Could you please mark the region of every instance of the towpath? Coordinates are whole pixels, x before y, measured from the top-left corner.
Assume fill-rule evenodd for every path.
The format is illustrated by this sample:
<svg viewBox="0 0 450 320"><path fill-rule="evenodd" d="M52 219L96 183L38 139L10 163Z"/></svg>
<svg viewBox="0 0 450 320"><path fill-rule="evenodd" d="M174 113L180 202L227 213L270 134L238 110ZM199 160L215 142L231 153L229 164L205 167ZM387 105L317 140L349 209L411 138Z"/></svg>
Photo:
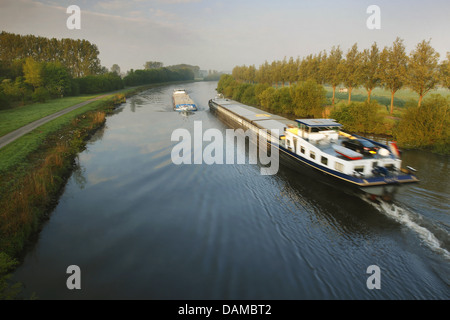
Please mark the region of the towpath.
<svg viewBox="0 0 450 320"><path fill-rule="evenodd" d="M110 93L107 94L101 95L91 99L64 109L52 114L30 123L24 126L1 137L0 138L0 149L19 138L35 129L44 124L57 118L74 110L84 106L94 101L98 100L112 94Z"/></svg>

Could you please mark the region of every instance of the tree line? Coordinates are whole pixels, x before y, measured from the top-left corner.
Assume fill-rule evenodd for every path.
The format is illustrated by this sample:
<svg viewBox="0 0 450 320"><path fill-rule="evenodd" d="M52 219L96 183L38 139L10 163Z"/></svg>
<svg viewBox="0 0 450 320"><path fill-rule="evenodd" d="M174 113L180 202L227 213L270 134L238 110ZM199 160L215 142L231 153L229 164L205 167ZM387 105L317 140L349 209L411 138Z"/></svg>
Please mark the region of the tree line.
<svg viewBox="0 0 450 320"><path fill-rule="evenodd" d="M96 45L84 40L46 38L29 35L21 35L4 32L0 32L0 109L35 102L43 102L48 99L83 94L88 94L112 91L124 88L124 86L142 85L160 82L186 80L193 80L195 71L199 70L198 66L182 65L163 67L161 62L147 62L144 66L146 70L132 70L122 78L120 74L120 67L115 63L109 72L107 68L101 65L98 57L99 51Z"/></svg>
<svg viewBox="0 0 450 320"><path fill-rule="evenodd" d="M362 66L357 67L357 46L353 46L345 58L339 54L339 48L334 47L330 54L322 53L315 56L311 55L296 62L291 57L289 60L275 61L271 64L265 63L258 70L253 66L234 67L232 75L222 75L217 86L217 91L244 104L255 106L276 114L282 114L290 118L313 118L330 117L342 123L347 131L365 134L379 134L392 136L402 148L427 148L439 153L450 154L450 97L446 98L438 94L432 94L421 101L426 93L439 84L449 89L449 57L429 73L425 72L425 57L418 54L429 42L421 42L406 61L405 68L395 71L393 59L388 59L376 50L376 44L369 50L363 51ZM370 99L371 91L377 86L384 86L391 89L391 113L393 94L403 86L396 85L395 78L406 69L407 72L403 82L419 94L419 104L412 101L407 102L399 120L391 117L384 106L379 105L376 99ZM364 86L368 93L368 99L363 102L351 101L351 90L359 86ZM347 102L334 103L335 88L342 84L348 88L349 98ZM325 82L333 87L332 108L326 96ZM391 63L382 65L385 70L381 70L381 59L385 59ZM390 73L392 77L380 78L382 73ZM393 53L401 50L394 44ZM351 71L351 66L359 72Z"/></svg>
<svg viewBox="0 0 450 320"><path fill-rule="evenodd" d="M144 85L149 84L165 82L176 81L185 81L194 80L194 72L189 68L185 67L179 68L162 67L154 69L141 69L135 70L131 69L128 73L123 80L126 86L131 86Z"/></svg>
<svg viewBox="0 0 450 320"><path fill-rule="evenodd" d="M79 78L84 76L98 74L102 69L100 61L98 57L99 53L98 47L86 40L64 38L59 40L55 38L48 38L30 35L22 35L4 32L0 33L0 60L4 68L8 68L17 60L23 60L27 58L32 58L38 62L58 62L68 70L72 77Z"/></svg>
<svg viewBox="0 0 450 320"><path fill-rule="evenodd" d="M391 94L390 114L392 114L394 106L394 95L401 88L408 87L419 95L418 105L420 106L425 95L430 91L441 85L446 88L450 88L450 53L447 53L447 59L439 64L439 53L431 46L430 41L423 40L407 55L402 39L397 38L390 47L384 47L381 51L375 42L370 48L359 51L356 42L345 54L339 46L334 46L329 52L323 51L317 54L311 54L301 59L292 57L270 63L266 62L257 68L253 65L249 66L236 66L231 73L236 80L251 83L261 83L284 87L286 83L291 84L313 79L317 84L329 84L333 90L332 103L334 107L336 88L342 85L348 89L348 103L351 102L352 89L363 87L367 90L369 102L373 88L380 86L389 90Z"/></svg>

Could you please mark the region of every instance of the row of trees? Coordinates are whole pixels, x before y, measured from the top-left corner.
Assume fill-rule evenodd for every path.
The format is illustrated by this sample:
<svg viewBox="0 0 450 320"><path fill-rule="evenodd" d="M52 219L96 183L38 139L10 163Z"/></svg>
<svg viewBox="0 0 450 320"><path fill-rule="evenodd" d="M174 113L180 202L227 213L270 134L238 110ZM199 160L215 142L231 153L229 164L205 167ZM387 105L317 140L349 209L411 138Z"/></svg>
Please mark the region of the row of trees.
<svg viewBox="0 0 450 320"><path fill-rule="evenodd" d="M4 68L9 69L15 60L22 60L30 57L39 62L58 62L65 67L74 78L77 78L89 75L98 74L102 69L98 56L99 51L96 45L91 43L87 40L73 39L68 38L62 39L40 37L31 35L22 35L4 32L0 32L0 61ZM12 74L8 78L14 78Z"/></svg>
<svg viewBox="0 0 450 320"><path fill-rule="evenodd" d="M73 78L69 71L60 61L50 62L40 62L31 57L13 61L14 68L8 72L0 73L0 108L4 108L18 103L23 104L30 102L43 102L51 98L57 98L82 94L96 93L120 89L124 87L123 81L117 73L113 72L85 76L78 78ZM9 78L4 77L13 74L16 76Z"/></svg>
<svg viewBox="0 0 450 320"><path fill-rule="evenodd" d="M128 86L146 85L147 84L166 82L173 81L185 81L194 80L194 72L189 68L183 67L178 69L169 67L161 67L163 68L151 69L139 70L135 70L131 69L128 73L123 79L124 83Z"/></svg>
<svg viewBox="0 0 450 320"><path fill-rule="evenodd" d="M438 85L450 88L450 54L447 52L447 59L439 64L439 55L431 45L429 41L423 41L417 45L415 49L407 56L402 39L397 38L391 46L380 50L375 42L370 48L359 51L356 43L349 49L345 55L339 46L332 47L329 53L324 51L314 55L309 55L303 59L290 57L281 61L273 61L270 65L267 61L257 69L254 65L250 66L236 66L231 73L236 80L252 83L263 83L275 86L295 83L313 79L317 83L330 85L333 89L332 105L335 105L335 91L338 86L342 85L348 89L348 102L351 102L352 90L362 86L367 90L369 102L372 91L375 87L381 86L391 91L391 114L393 110L394 95L400 89L406 86L418 93L420 105L424 96Z"/></svg>
<svg viewBox="0 0 450 320"><path fill-rule="evenodd" d="M266 110L275 113L289 114L298 117L322 117L325 108L326 96L326 91L323 86L310 79L287 87L276 88L266 83L261 83L255 84L238 82L230 75L222 75L218 84L217 91L233 99L248 105L261 106Z"/></svg>

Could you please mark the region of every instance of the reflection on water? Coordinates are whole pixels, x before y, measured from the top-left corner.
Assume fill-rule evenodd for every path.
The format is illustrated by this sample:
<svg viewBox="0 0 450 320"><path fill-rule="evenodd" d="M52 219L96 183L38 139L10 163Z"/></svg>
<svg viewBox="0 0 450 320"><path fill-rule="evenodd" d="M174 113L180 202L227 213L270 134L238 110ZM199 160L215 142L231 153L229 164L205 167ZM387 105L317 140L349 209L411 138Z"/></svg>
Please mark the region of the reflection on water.
<svg viewBox="0 0 450 320"><path fill-rule="evenodd" d="M85 186L87 182L87 180L84 174L86 170L80 164L80 163L78 156L75 160L75 163L73 168L72 177L75 182L80 189L84 189Z"/></svg>
<svg viewBox="0 0 450 320"><path fill-rule="evenodd" d="M44 228L36 245L15 274L15 279L24 283L30 292L36 292L40 298L85 299L97 298L194 299L393 299L449 298L448 284L449 264L443 253L431 249L423 237L405 224L382 213L375 206L282 165L275 176L261 176L259 165L174 165L171 161L171 150L176 143L169 140L174 129L184 128L193 133L194 121L202 121L203 131L214 127L224 133L228 127L208 110L208 100L215 96L216 82L186 83L189 94L199 106L199 111L186 115L172 111L171 95L175 85L153 88L131 98L107 120L106 126L93 137L85 151L80 154L77 166L51 218ZM396 205L401 208L410 208L412 222L434 234L443 249L448 248L448 202L448 160L406 151L403 156L413 167L418 168L423 183L400 190ZM65 289L65 269L76 263L82 270L83 290L76 292ZM366 268L375 264L381 268L382 290L368 290L366 286Z"/></svg>

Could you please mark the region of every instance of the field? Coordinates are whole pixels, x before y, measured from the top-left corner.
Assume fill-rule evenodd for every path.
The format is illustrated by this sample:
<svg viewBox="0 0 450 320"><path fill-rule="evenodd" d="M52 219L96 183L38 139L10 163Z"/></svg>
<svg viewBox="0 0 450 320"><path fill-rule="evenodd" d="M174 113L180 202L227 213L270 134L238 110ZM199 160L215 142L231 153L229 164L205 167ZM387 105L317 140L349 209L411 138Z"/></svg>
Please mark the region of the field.
<svg viewBox="0 0 450 320"><path fill-rule="evenodd" d="M407 89L402 89L396 92L394 98L394 108L403 108L408 102L414 105L417 105L419 97L419 95L413 91L406 88ZM386 106L387 112L391 102L391 95L390 91L382 88L376 87L372 92L371 99L377 100L380 105ZM352 89L352 95L351 100L355 101L364 102L367 98L367 91L363 88ZM445 97L450 96L450 91L446 89L439 88L439 89L432 90L426 94L424 98L426 98L433 94L439 94ZM347 103L348 99L348 93L339 93L336 87L335 102L336 104L342 101ZM328 86L324 86L327 91L326 97L331 103L332 93L332 87Z"/></svg>

